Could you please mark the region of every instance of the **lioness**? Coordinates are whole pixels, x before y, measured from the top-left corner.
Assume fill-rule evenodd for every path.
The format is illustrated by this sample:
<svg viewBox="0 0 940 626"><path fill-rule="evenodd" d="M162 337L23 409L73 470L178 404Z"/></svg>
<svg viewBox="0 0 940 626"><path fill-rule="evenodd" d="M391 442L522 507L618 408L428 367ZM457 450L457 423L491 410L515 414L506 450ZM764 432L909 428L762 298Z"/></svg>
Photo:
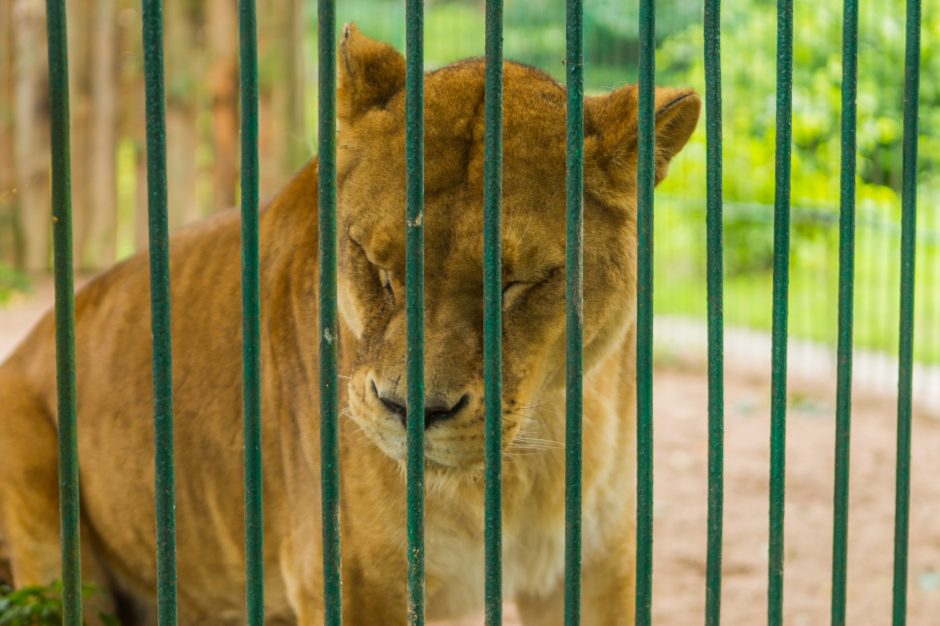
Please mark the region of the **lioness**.
<svg viewBox="0 0 940 626"><path fill-rule="evenodd" d="M341 311L341 371L345 384L341 427L343 598L345 623L354 626L406 623L404 294L405 121L404 60L394 49L346 27L340 44L338 107L339 304ZM504 585L527 626L562 624L564 540L565 90L550 77L530 67L506 62L504 136ZM482 222L484 61L471 59L426 75L426 517L428 618L460 617L480 609L483 596ZM634 359L637 90L631 86L585 101L584 392L583 622L587 626L633 624ZM227 212L176 235L171 243L180 623L209 626L242 623L244 602L239 235L238 214ZM97 601L132 625L155 623L155 544L151 365L147 257L140 254L96 278L76 296L83 575L104 590ZM317 160L313 161L261 212L266 607L270 624L322 624L317 297ZM59 576L55 383L53 318L47 314L0 370L0 518L16 585L47 583ZM701 103L690 90L661 89L656 92L657 181L694 130Z"/></svg>

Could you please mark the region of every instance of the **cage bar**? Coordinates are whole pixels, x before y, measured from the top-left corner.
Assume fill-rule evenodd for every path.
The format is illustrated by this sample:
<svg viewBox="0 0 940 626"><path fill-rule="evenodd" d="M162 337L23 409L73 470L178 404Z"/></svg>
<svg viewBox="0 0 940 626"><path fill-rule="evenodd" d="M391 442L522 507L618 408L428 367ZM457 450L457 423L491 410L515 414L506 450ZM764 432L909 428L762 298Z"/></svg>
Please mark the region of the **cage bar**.
<svg viewBox="0 0 940 626"><path fill-rule="evenodd" d="M503 4L502 0L486 0L486 48L484 162L484 277L484 378L485 424L485 521L484 533L485 589L485 626L500 626L502 622L502 330L502 254L501 237L502 191Z"/></svg>
<svg viewBox="0 0 940 626"><path fill-rule="evenodd" d="M175 626L177 622L177 583L175 509L171 330L169 248L167 214L166 136L165 113L162 0L143 0L143 42L146 106L147 171L152 336L153 348L153 366L156 528L157 532L157 605L159 626Z"/></svg>
<svg viewBox="0 0 940 626"><path fill-rule="evenodd" d="M653 212L655 175L655 5L653 0L639 0L639 81L637 199L638 272L637 277L637 352L636 357L637 441L636 562L636 626L648 626L651 622L652 589L653 499L653 391L652 387L653 309Z"/></svg>
<svg viewBox="0 0 940 626"><path fill-rule="evenodd" d="M906 622L909 537L911 453L911 425L913 358L914 308L916 241L917 161L921 23L921 0L908 0L906 19L904 117L902 189L900 328L899 355L896 476L896 498L893 589L893 626L903 626Z"/></svg>
<svg viewBox="0 0 940 626"><path fill-rule="evenodd" d="M846 600L850 446L852 385L855 234L856 120L858 36L858 0L845 0L843 11L843 55L841 143L840 240L837 360L837 385L835 454L831 622L833 626L844 626L846 617Z"/></svg>
<svg viewBox="0 0 940 626"><path fill-rule="evenodd" d="M566 8L566 87L567 91L566 124L566 423L565 455L566 459L565 486L565 571L564 622L566 626L576 626L580 623L581 577L582 453L582 359L583 337L583 155L584 142L583 81L583 8L581 0L568 0Z"/></svg>
<svg viewBox="0 0 940 626"><path fill-rule="evenodd" d="M241 229L243 391L244 469L244 530L245 534L247 623L251 626L261 626L264 622L263 509L261 425L260 330L260 280L259 239L258 75L255 0L239 0L238 11L240 64L239 69L241 104Z"/></svg>
<svg viewBox="0 0 940 626"><path fill-rule="evenodd" d="M338 377L337 354L338 342L337 289L336 152L336 65L335 0L318 0L318 100L318 241L320 408L321 486L322 515L324 626L340 626L342 622L340 505L338 407Z"/></svg>
<svg viewBox="0 0 940 626"><path fill-rule="evenodd" d="M80 503L78 466L74 295L73 272L70 141L67 23L64 0L47 0L47 29L51 155L51 180L54 250L56 377L58 428L58 459L63 620L64 626L81 626L83 622L82 612L80 541Z"/></svg>
<svg viewBox="0 0 940 626"><path fill-rule="evenodd" d="M406 294L407 362L407 529L408 542L407 557L408 622L410 626L423 626L425 619L424 498L424 282L424 133L423 32L424 10L423 0L406 0Z"/></svg>
<svg viewBox="0 0 940 626"><path fill-rule="evenodd" d="M706 626L718 626L720 622L722 575L724 430L723 323L723 231L722 162L722 101L720 55L720 0L705 0L704 13L704 57L706 76L707 204L706 218L708 330L708 430L709 434L706 578Z"/></svg>
<svg viewBox="0 0 940 626"><path fill-rule="evenodd" d="M776 121L774 233L771 402L770 473L768 575L768 623L772 626L783 626L784 517L787 381L787 363L790 224L790 204L792 109L793 7L792 0L778 0L777 74Z"/></svg>

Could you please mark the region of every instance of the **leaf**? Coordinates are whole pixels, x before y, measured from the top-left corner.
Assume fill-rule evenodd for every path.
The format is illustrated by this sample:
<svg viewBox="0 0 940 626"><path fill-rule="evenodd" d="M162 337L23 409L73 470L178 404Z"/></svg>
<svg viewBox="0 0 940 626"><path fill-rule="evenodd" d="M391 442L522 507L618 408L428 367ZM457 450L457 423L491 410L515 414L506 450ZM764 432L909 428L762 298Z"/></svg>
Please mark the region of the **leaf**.
<svg viewBox="0 0 940 626"><path fill-rule="evenodd" d="M114 616L109 614L103 613L99 613L99 617L103 625L104 626L122 626L118 619Z"/></svg>

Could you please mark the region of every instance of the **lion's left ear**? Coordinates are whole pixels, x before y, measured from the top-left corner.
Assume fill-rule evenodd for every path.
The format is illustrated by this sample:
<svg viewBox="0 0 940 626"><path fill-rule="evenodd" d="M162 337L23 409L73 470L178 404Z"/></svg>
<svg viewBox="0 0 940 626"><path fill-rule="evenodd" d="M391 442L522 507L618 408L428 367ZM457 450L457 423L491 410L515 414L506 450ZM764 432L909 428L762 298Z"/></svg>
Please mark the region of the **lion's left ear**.
<svg viewBox="0 0 940 626"><path fill-rule="evenodd" d="M624 168L627 162L635 162L638 133L638 93L636 85L630 85L603 96L587 98L585 102L585 135L593 139L593 147L599 160L613 168ZM700 99L692 89L657 88L655 94L655 139L656 183L665 178L670 161L687 143L697 123L701 106ZM611 172L617 180L621 172Z"/></svg>
<svg viewBox="0 0 940 626"><path fill-rule="evenodd" d="M405 80L405 58L388 44L371 39L360 32L354 23L345 26L339 48L337 103L337 113L341 122L349 123L353 122L372 109L384 107L390 99L404 88Z"/></svg>

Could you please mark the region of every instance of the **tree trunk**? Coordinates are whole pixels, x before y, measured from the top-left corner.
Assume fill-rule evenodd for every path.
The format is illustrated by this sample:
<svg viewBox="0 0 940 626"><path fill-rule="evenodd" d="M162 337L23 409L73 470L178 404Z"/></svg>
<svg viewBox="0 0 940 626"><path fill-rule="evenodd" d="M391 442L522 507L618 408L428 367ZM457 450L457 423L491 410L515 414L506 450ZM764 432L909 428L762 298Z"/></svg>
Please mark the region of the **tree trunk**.
<svg viewBox="0 0 940 626"><path fill-rule="evenodd" d="M86 244L80 263L85 268L100 268L113 264L116 255L117 186L116 157L118 122L118 96L116 82L116 55L117 37L115 0L96 0L93 4L92 28L91 95L91 144L90 177L88 189Z"/></svg>
<svg viewBox="0 0 940 626"><path fill-rule="evenodd" d="M285 177L284 151L282 147L286 136L289 131L283 116L285 108L281 86L285 55L285 34L283 30L285 2L271 3L270 9L259 14L258 28L259 62L259 158L261 165L259 175L260 198L262 202L277 189Z"/></svg>
<svg viewBox="0 0 940 626"><path fill-rule="evenodd" d="M133 206L122 206L120 213L120 232L125 239L120 242L122 248L127 247L136 252L146 249L148 244L148 205L147 198L144 82L142 72L143 58L140 40L142 26L139 0L120 0L119 37L119 86L120 90L119 133L120 140L130 142L133 148L133 175L129 172L123 173L133 181L132 189L121 199L126 202L129 198Z"/></svg>
<svg viewBox="0 0 940 626"><path fill-rule="evenodd" d="M50 258L49 148L46 64L45 59L45 20L44 5L33 0L16 0L14 7L14 19L17 26L14 30L15 66L14 74L15 94L14 158L19 215L24 235L23 267L32 270L48 270Z"/></svg>
<svg viewBox="0 0 940 626"><path fill-rule="evenodd" d="M209 13L206 22L208 40L213 62L209 80L212 114L212 138L213 160L212 168L213 194L211 210L217 210L233 206L235 201L237 185L239 154L239 144L237 38L237 21L234 3L230 0L211 0L208 6Z"/></svg>
<svg viewBox="0 0 940 626"><path fill-rule="evenodd" d="M288 132L286 136L285 155L285 164L289 176L311 156L306 134L305 111L304 38L304 3L300 0L285 0L285 15L287 22L283 25L286 35L285 76L283 81L285 102L284 117L287 122Z"/></svg>
<svg viewBox="0 0 940 626"><path fill-rule="evenodd" d="M13 130L14 126L14 109L12 97L4 96L0 101L0 262L17 267L23 266L22 236L18 219ZM0 2L0 94L14 94L13 47L13 6L11 1Z"/></svg>
<svg viewBox="0 0 940 626"><path fill-rule="evenodd" d="M261 161L264 165L261 169L261 190L262 200L278 190L309 154L305 133L303 79L303 28L302 3L298 0L284 0L272 4L269 11L262 14L259 25L261 64L269 73L261 76L261 115L260 138Z"/></svg>
<svg viewBox="0 0 940 626"><path fill-rule="evenodd" d="M81 269L87 256L95 257L99 243L93 239L91 214L94 201L92 194L92 181L94 174L91 157L93 137L92 130L91 64L91 47L96 35L92 29L92 7L95 0L73 0L67 3L67 14L69 29L69 49L70 123L72 159L71 164L74 256L77 268Z"/></svg>
<svg viewBox="0 0 940 626"><path fill-rule="evenodd" d="M168 3L165 34L167 67L166 72L167 79L166 88L168 206L170 229L174 230L197 219L201 214L197 192L197 155L199 144L197 117L199 102L199 87L202 76L199 60L201 56L197 41L198 26L197 17L186 2Z"/></svg>

